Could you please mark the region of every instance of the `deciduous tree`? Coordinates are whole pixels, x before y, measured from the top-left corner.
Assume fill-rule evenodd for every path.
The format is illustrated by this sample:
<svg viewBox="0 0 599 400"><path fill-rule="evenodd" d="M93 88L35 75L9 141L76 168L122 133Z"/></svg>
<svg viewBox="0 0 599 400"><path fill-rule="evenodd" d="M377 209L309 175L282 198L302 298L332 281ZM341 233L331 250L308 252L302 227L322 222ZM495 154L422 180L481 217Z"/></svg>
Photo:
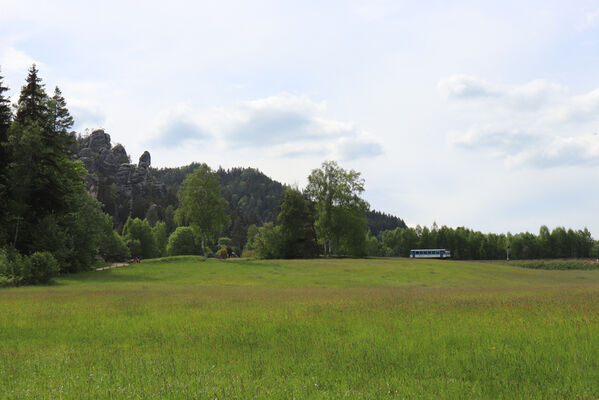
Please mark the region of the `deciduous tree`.
<svg viewBox="0 0 599 400"><path fill-rule="evenodd" d="M218 235L229 225L230 219L225 212L227 204L220 194L219 178L206 164L202 164L199 168L185 178L178 193L179 203L179 207L177 213L179 220L193 229L196 236L200 238L201 243L202 253L206 255L205 246L207 240L215 240Z"/></svg>

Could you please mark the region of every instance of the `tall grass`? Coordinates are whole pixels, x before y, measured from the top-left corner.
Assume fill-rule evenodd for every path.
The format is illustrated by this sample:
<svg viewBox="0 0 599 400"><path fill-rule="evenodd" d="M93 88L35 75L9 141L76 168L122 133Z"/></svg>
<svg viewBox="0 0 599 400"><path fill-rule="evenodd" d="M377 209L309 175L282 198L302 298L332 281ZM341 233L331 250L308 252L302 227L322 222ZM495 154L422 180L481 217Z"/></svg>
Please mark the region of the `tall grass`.
<svg viewBox="0 0 599 400"><path fill-rule="evenodd" d="M174 262L143 262L139 265L61 278L56 286L0 290L0 398L79 398L159 398L187 399L242 398L595 398L599 396L599 282L599 271L540 271L493 264L420 260L204 261L185 259Z"/></svg>

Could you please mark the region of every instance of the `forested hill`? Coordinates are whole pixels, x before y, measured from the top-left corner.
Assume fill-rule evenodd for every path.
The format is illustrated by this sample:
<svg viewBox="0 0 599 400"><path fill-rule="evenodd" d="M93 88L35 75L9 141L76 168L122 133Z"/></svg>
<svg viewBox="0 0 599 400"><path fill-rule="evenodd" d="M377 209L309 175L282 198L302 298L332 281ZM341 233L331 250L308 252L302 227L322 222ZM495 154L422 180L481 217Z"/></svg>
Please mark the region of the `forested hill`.
<svg viewBox="0 0 599 400"><path fill-rule="evenodd" d="M405 229L407 226L401 218L374 210L371 210L366 213L368 227L373 236L379 237L383 231L388 230L393 230L397 228Z"/></svg>
<svg viewBox="0 0 599 400"><path fill-rule="evenodd" d="M234 168L227 170L220 167L217 171L221 182L221 194L233 208L237 209L247 220L248 224L255 224L260 225L266 222L276 222L278 204L285 186L267 176L255 168ZM397 228L407 228L406 224L401 218L375 210L369 210L366 215L369 230L373 235L378 237L383 230L393 230ZM153 170L153 175L166 185L169 190L177 190L186 176L201 165L197 163L193 163L187 166L176 168L166 168Z"/></svg>
<svg viewBox="0 0 599 400"><path fill-rule="evenodd" d="M222 196L232 207L237 209L246 219L248 224L255 224L260 225L266 222L276 222L277 210L281 194L286 186L270 178L255 168L233 168L229 170L219 168L216 172L220 179ZM201 163L193 163L184 167L153 169L153 176L164 184L168 190L176 192L186 176L198 168Z"/></svg>
<svg viewBox="0 0 599 400"><path fill-rule="evenodd" d="M112 216L116 229L120 230L129 216L136 218L147 218L151 225L158 220L166 221L169 234L175 226L173 215L178 206L177 191L186 177L200 167L201 163L193 163L182 167L158 169L151 167L151 157L148 151L141 156L137 164L131 164L131 158L121 144L112 145L110 136L102 130L96 130L88 136L78 138L75 151L89 172L86 182L87 189L103 204L104 211ZM260 226L268 222L276 222L280 197L287 186L272 179L255 168L234 168L226 170L220 167L216 172L220 179L222 197L229 203L227 211L231 219L231 226L222 234L231 238L236 246L240 248L246 243L248 227L253 224ZM404 221L397 217L376 211L367 211L368 228L374 236L379 236L382 231L405 227Z"/></svg>

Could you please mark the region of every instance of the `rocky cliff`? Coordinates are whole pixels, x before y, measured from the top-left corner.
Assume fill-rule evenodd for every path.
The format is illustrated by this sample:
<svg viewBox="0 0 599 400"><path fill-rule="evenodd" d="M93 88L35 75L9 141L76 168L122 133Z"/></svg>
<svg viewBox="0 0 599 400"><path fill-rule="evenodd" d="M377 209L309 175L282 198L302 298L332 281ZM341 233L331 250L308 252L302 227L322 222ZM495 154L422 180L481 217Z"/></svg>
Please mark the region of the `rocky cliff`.
<svg viewBox="0 0 599 400"><path fill-rule="evenodd" d="M150 168L151 162L150 152L146 151L141 155L137 164L131 164L130 158L125 149L120 143L112 147L110 135L100 129L93 132L81 141L81 148L78 153L78 159L82 161L89 173L85 180L86 187L91 194L107 206L119 197L119 205L128 201L131 210L131 204L138 198L142 199L153 193L166 194L166 188L164 184L154 179ZM118 212L116 203L114 207L105 210L118 219Z"/></svg>

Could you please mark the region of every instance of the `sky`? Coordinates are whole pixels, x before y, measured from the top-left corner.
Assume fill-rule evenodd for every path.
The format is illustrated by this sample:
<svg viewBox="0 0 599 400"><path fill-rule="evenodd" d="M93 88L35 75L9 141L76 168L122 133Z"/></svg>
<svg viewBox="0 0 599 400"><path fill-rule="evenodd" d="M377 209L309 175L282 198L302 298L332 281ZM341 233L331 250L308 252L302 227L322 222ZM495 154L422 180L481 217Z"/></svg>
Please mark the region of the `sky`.
<svg viewBox="0 0 599 400"><path fill-rule="evenodd" d="M213 168L255 167L278 181L303 188L311 171L327 160L336 160L343 168L359 170L367 185L363 196L373 208L402 217L408 225L464 226L485 232L538 232L540 225L588 230L599 239L599 1L356 1L104 1L100 2L0 0L0 72L15 101L31 64L36 63L48 91L59 86L76 121L75 130L84 134L100 127L112 136L112 144L122 143L135 163L144 150L150 151L154 168L180 166L193 162L205 162Z"/></svg>

